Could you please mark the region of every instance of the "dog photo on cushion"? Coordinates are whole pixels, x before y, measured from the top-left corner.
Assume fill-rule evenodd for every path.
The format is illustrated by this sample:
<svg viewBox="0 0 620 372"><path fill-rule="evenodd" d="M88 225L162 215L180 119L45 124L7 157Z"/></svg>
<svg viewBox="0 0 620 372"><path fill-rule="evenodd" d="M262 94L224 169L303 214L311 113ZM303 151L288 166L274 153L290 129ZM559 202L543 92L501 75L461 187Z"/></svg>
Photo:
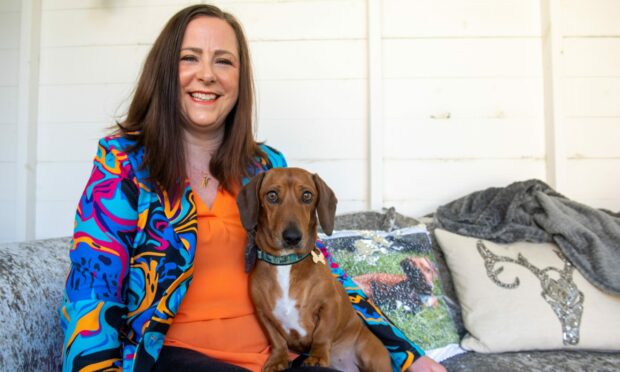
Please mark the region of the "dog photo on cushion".
<svg viewBox="0 0 620 372"><path fill-rule="evenodd" d="M369 297L376 304L384 310L401 308L405 311L415 314L421 310L424 306L428 307L435 306L438 300L433 294L434 280L437 274L435 269L429 259L424 257L408 257L401 260L399 265L404 274L371 273L354 276L353 279Z"/></svg>
<svg viewBox="0 0 620 372"><path fill-rule="evenodd" d="M333 231L337 200L333 192L319 176L298 168L274 168L253 178L238 194L237 201L243 226L256 243L256 259L250 279L251 296L256 309L257 316L272 346L272 352L264 367L267 372L286 369L289 365L289 349L296 352L309 354L303 365L330 367L345 371L392 371L389 354L379 339L369 330L355 313L343 287L332 275L321 252L315 247L318 223L327 235Z"/></svg>
<svg viewBox="0 0 620 372"><path fill-rule="evenodd" d="M377 229L379 225L361 224L355 226L348 222L343 223L337 215L334 230L331 236L319 233L319 239L328 247L331 254L339 265L391 322L411 340L425 350L432 350L459 343L460 339L448 306L449 299L444 294L439 274L437 258L433 252L432 242L426 225L414 220L413 225L399 226L390 231ZM356 216L368 212L354 212Z"/></svg>

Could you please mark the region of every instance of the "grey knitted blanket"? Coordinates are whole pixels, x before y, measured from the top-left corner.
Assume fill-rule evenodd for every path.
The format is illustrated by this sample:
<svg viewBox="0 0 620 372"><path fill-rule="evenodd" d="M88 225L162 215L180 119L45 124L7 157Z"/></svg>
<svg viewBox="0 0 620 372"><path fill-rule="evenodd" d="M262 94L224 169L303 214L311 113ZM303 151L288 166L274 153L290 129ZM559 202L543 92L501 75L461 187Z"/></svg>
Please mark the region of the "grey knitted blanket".
<svg viewBox="0 0 620 372"><path fill-rule="evenodd" d="M571 200L558 193L540 180L529 180L514 183L504 188L492 188L472 193L438 208L436 218L439 226L454 233L481 238L501 243L511 243L517 241L542 242L555 242L581 274L594 285L607 292L620 295L620 213L616 214L606 210L595 209Z"/></svg>

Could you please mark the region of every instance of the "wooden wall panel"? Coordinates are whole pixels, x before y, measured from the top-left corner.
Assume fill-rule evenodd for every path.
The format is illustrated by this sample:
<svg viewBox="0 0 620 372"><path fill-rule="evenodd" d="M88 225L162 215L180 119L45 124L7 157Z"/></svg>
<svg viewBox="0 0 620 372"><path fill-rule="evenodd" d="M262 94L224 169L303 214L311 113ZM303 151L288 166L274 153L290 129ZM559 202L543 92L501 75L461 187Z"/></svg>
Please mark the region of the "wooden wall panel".
<svg viewBox="0 0 620 372"><path fill-rule="evenodd" d="M48 201L42 200L37 202L37 212L36 216L37 238L49 238L66 236L70 236L73 231L75 214L78 203L78 199L74 197L74 200L58 201Z"/></svg>
<svg viewBox="0 0 620 372"><path fill-rule="evenodd" d="M18 50L19 46L19 40L18 36L19 34L20 16L19 7L15 10L11 10L8 7L3 9L3 5L0 5L0 50L11 49Z"/></svg>
<svg viewBox="0 0 620 372"><path fill-rule="evenodd" d="M14 125L17 120L17 86L11 85L4 86L0 86L0 124L9 124Z"/></svg>
<svg viewBox="0 0 620 372"><path fill-rule="evenodd" d="M39 86L39 125L43 126L49 123L93 123L99 125L109 125L114 123L114 118L123 115L129 105L132 92L134 88L134 84L82 84L78 85L59 85Z"/></svg>
<svg viewBox="0 0 620 372"><path fill-rule="evenodd" d="M0 1L0 172L4 181L0 183L0 210L4 211L0 217L0 242L14 241L18 240L16 220L17 208L17 171L18 140L17 136L18 130L17 124L18 116L17 102L18 90L20 41L21 7L20 1L14 0Z"/></svg>
<svg viewBox="0 0 620 372"><path fill-rule="evenodd" d="M563 35L563 63L565 67L562 75L564 90L566 129L567 186L564 192L567 196L583 203L597 207L620 211L620 149L616 141L620 136L620 66L620 2L611 0L602 0L595 2L571 0L561 0Z"/></svg>
<svg viewBox="0 0 620 372"><path fill-rule="evenodd" d="M38 166L38 176L39 180L44 180L44 182L38 182L37 187L37 195L39 201L73 201L77 204L79 198L83 191L92 169L92 160L96 152L93 152L92 156L88 159L70 162L40 162Z"/></svg>
<svg viewBox="0 0 620 372"><path fill-rule="evenodd" d="M539 1L491 0L455 1L449 0L383 0L384 18L383 36L388 38L397 37L463 37L532 36L540 36Z"/></svg>
<svg viewBox="0 0 620 372"><path fill-rule="evenodd" d="M17 227L16 222L15 215L12 213L2 213L0 216L0 243L12 242L20 240L15 236L15 231ZM10 200L0 200L0 209L4 211L14 211L16 208L16 203L14 198Z"/></svg>
<svg viewBox="0 0 620 372"><path fill-rule="evenodd" d="M469 77L488 78L509 76L514 77L540 77L542 73L540 62L541 58L541 47L539 38L519 38L507 40L503 38L494 38L385 38L383 43L384 63L384 78L420 78L451 77L458 78Z"/></svg>
<svg viewBox="0 0 620 372"><path fill-rule="evenodd" d="M399 207L408 214L417 215L431 212L439 205L480 188L503 185L521 179L544 178L544 160L545 156L540 11L537 2L487 1L454 2L450 1L406 1L386 0L384 4L383 46L385 155L384 204Z"/></svg>
<svg viewBox="0 0 620 372"><path fill-rule="evenodd" d="M2 133L0 136L0 163L13 163L16 161L17 153L17 127L14 123L4 124L0 123L0 133Z"/></svg>
<svg viewBox="0 0 620 372"><path fill-rule="evenodd" d="M620 147L617 140L620 139L620 117L600 117L596 118L590 117L582 117L580 118L571 118L567 120L567 132L571 134L567 138L567 152L569 158L620 158ZM620 173L619 168L617 173Z"/></svg>
<svg viewBox="0 0 620 372"><path fill-rule="evenodd" d="M613 158L577 158L569 159L567 163L568 167L568 183L570 187L566 191L565 195L570 198L579 202L598 208L604 208L616 212L620 211L620 199L618 190L620 190L620 162L618 157Z"/></svg>
<svg viewBox="0 0 620 372"><path fill-rule="evenodd" d="M386 183L385 206L394 206L403 213L415 216L420 216L434 212L437 207L471 192L492 187L502 187L516 181L534 178L544 179L545 172L543 159L445 159L425 160L394 160L386 163L386 178L399 181Z"/></svg>
<svg viewBox="0 0 620 372"><path fill-rule="evenodd" d="M39 161L49 163L62 163L81 162L88 161L94 158L98 149L97 142L107 131L107 125L94 125L90 123L50 123L40 126L38 134L42 138L38 150L38 155ZM81 141L75 141L75 137L79 137Z"/></svg>
<svg viewBox="0 0 620 372"><path fill-rule="evenodd" d="M594 1L584 0L560 0L561 9L560 20L564 30L563 33L567 36L620 36L620 22L617 21L620 14L620 3L616 0L598 0Z"/></svg>
<svg viewBox="0 0 620 372"><path fill-rule="evenodd" d="M251 49L254 71L256 80L311 80L315 81L334 80L365 79L367 67L365 62L366 50L364 40L308 40L306 41L280 41L252 42Z"/></svg>
<svg viewBox="0 0 620 372"><path fill-rule="evenodd" d="M101 85L127 83L133 85L137 80L150 46L130 45L132 46L99 46L46 48L41 52L40 83L43 86L101 84ZM86 90L84 94L90 94Z"/></svg>
<svg viewBox="0 0 620 372"><path fill-rule="evenodd" d="M496 158L494 159L521 158L544 158L545 154L542 119L528 118L456 118L452 119L416 119L410 120L404 119L392 120L386 125L385 154L386 159L461 159Z"/></svg>

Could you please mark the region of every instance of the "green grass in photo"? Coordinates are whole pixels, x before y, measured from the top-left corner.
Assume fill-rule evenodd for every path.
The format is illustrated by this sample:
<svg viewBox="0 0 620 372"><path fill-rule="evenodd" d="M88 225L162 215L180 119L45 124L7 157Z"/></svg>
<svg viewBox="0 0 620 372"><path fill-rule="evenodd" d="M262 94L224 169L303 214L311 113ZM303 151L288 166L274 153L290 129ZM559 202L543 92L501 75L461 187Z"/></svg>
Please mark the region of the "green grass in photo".
<svg viewBox="0 0 620 372"><path fill-rule="evenodd" d="M418 313L413 314L404 310L394 309L382 309L387 317L414 342L423 349L428 350L444 346L451 343L458 343L459 339L451 318L445 307L440 300L439 304L433 307L422 307ZM426 257L432 260L432 255L392 252L385 254L379 254L378 259L373 263L363 260L359 260L354 252L343 250L335 250L331 252L335 259L351 278L362 274L373 273L403 274L399 262L408 257ZM441 299L442 294L439 282L435 280L433 294Z"/></svg>

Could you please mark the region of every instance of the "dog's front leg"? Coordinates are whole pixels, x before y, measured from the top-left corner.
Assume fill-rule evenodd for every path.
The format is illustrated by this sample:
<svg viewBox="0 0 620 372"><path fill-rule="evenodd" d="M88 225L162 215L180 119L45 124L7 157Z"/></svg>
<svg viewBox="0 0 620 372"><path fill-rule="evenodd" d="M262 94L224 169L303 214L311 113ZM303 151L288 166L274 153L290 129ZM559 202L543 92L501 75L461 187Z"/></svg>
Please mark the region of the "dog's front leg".
<svg viewBox="0 0 620 372"><path fill-rule="evenodd" d="M309 353L309 357L305 359L302 365L307 366L315 366L328 367L330 363L330 352L333 341L337 323L333 314L336 309L329 309L333 307L328 305L328 303L323 303L319 309L317 315L318 321L314 329L312 342Z"/></svg>
<svg viewBox="0 0 620 372"><path fill-rule="evenodd" d="M285 370L289 367L289 360L287 343L274 324L274 320L272 319L261 310L257 310L256 314L270 342L271 348L271 353L263 368L263 372L273 372Z"/></svg>
<svg viewBox="0 0 620 372"><path fill-rule="evenodd" d="M261 275L265 275L264 272L258 273L255 271L252 275L250 283L250 292L257 318L270 343L271 349L270 355L263 368L263 372L272 372L284 370L289 367L289 359L287 342L279 328L279 324L274 317L272 310L275 306L269 292L270 288L263 285L265 281L263 277L261 281Z"/></svg>

